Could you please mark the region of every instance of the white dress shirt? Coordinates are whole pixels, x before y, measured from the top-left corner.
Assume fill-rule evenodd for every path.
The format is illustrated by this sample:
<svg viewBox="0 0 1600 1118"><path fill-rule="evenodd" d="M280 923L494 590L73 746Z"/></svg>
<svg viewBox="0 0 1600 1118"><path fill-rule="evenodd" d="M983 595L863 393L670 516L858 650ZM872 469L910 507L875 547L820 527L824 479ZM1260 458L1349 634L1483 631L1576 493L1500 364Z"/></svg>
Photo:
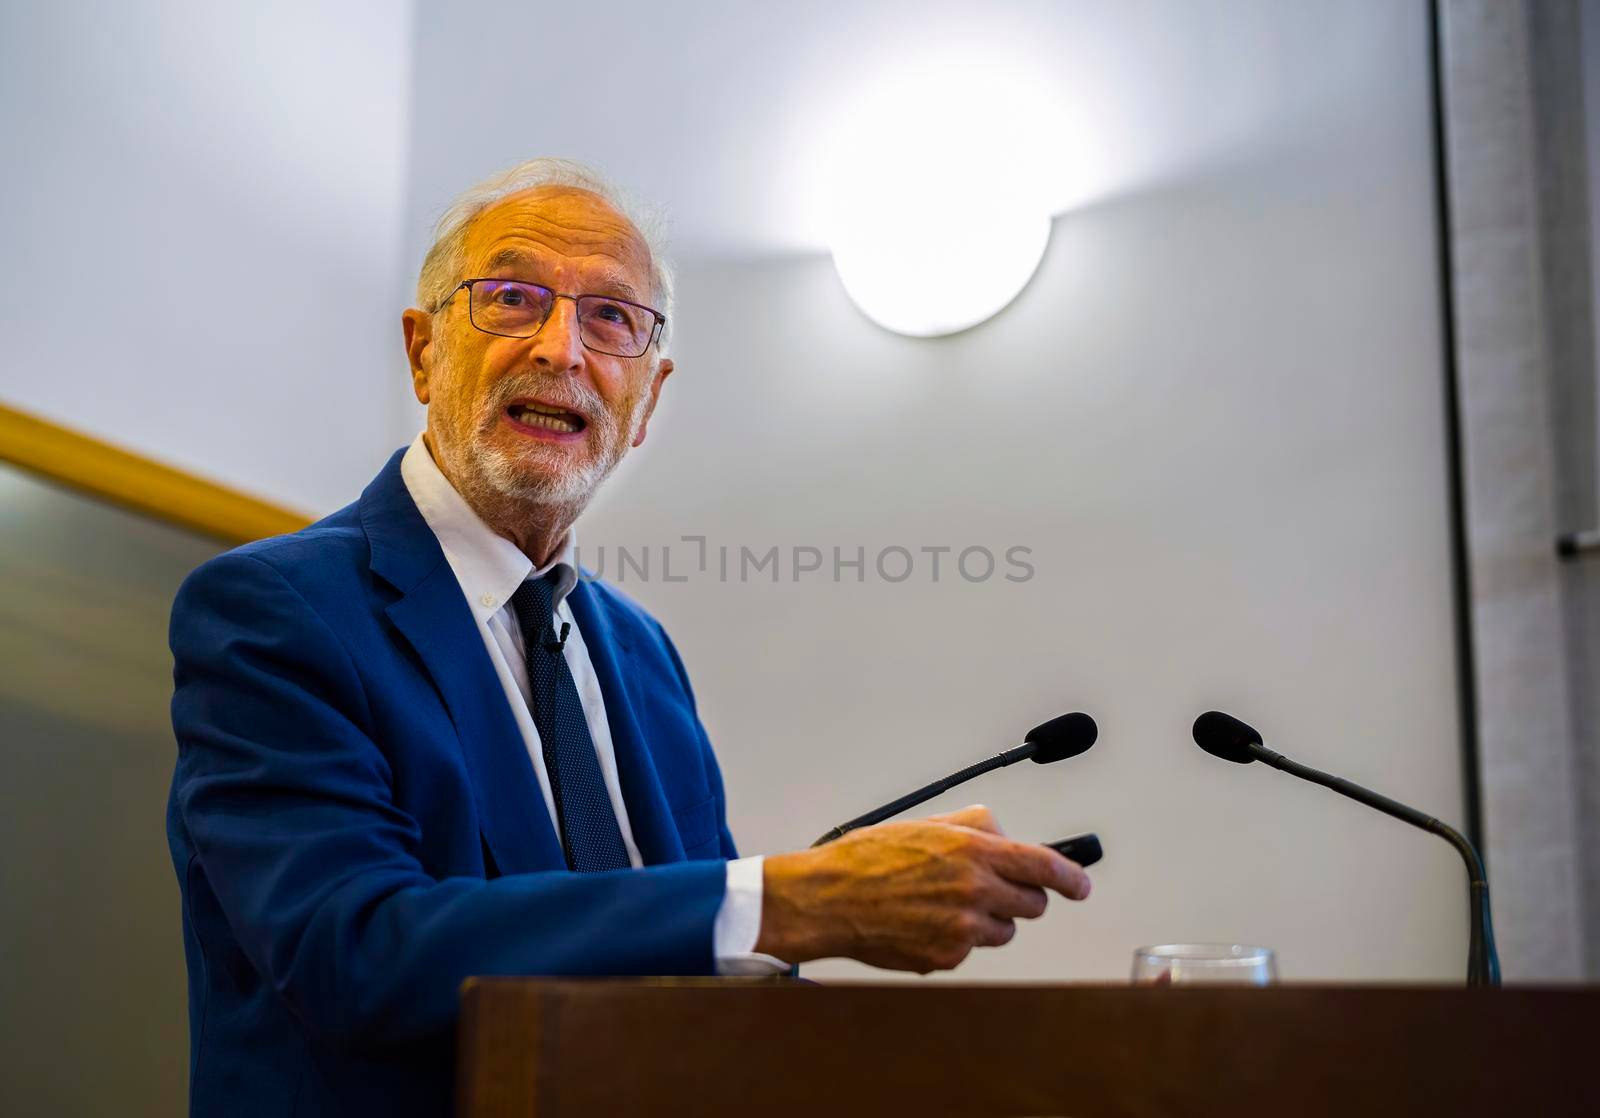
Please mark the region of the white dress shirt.
<svg viewBox="0 0 1600 1118"><path fill-rule="evenodd" d="M421 515L435 535L472 612L535 771L547 813L559 833L554 798L531 708L522 634L510 607L510 598L523 581L556 571L554 623L559 631L562 622L571 625L563 651L584 712L601 771L631 865L642 866L622 794L604 700L584 640L566 599L577 580L574 536L569 532L556 556L544 567L534 571L532 561L514 544L488 527L441 473L420 433L402 458L402 478ZM788 969L787 963L753 951L760 930L764 859L756 856L727 862L726 892L714 924L713 949L719 974L767 974Z"/></svg>

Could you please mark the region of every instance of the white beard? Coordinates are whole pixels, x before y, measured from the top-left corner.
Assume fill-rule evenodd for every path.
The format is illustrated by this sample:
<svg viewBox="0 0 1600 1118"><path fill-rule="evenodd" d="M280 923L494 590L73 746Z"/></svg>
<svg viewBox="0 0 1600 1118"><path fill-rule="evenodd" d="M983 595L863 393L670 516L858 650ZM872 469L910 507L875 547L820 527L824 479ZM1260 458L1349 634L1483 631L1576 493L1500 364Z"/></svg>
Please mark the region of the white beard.
<svg viewBox="0 0 1600 1118"><path fill-rule="evenodd" d="M501 496L519 501L552 505L584 507L600 485L613 471L624 455L628 442L606 442L604 455L581 466L552 464L548 472L530 469L529 460L542 455L545 449L536 445L515 457L498 448L487 447L475 441L467 449L474 473ZM636 420L630 423L630 433L637 430Z"/></svg>
<svg viewBox="0 0 1600 1118"><path fill-rule="evenodd" d="M458 474L471 487L485 486L499 496L520 502L567 507L575 513L585 507L602 482L613 472L635 439L648 405L649 395L642 392L631 408L624 438L618 423L597 393L574 382L558 394L542 391L548 383L542 378L523 376L502 380L475 419L472 437L456 452L466 460ZM485 444L480 437L498 423L508 402L520 396L539 396L581 412L590 421L586 433L602 447L600 456L580 466L572 465L560 449L531 441L516 455ZM448 353L440 353L435 359L446 380L452 379ZM541 458L547 468L538 469Z"/></svg>

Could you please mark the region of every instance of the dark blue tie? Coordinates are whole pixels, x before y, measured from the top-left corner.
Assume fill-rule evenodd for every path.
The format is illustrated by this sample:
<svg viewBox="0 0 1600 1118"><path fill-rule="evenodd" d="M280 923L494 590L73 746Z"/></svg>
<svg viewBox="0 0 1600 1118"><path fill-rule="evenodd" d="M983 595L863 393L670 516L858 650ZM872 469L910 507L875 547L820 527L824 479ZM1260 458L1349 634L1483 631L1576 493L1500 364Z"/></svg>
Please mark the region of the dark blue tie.
<svg viewBox="0 0 1600 1118"><path fill-rule="evenodd" d="M553 573L523 582L510 601L523 635L532 711L554 799L559 830L569 870L596 872L625 868L631 865L602 775L584 712L564 654L565 631L558 636L553 629Z"/></svg>

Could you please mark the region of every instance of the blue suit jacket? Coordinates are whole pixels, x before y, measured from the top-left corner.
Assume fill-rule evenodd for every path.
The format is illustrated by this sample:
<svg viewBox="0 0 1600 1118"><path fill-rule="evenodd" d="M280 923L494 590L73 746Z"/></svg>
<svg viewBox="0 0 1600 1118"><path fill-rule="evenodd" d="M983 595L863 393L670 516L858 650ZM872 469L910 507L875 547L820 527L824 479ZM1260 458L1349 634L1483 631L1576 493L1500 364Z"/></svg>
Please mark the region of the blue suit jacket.
<svg viewBox="0 0 1600 1118"><path fill-rule="evenodd" d="M458 985L469 975L713 974L712 934L734 845L726 827L721 778L680 660L662 627L633 602L598 582L580 582L569 598L604 696L624 798L645 868L587 875L568 873L526 750L459 584L402 482L398 452L356 503L293 535L253 543L205 563L179 589L171 620L178 756L168 811L169 842L182 894L191 1022L191 1108L194 1115L443 1115L450 1111Z"/></svg>

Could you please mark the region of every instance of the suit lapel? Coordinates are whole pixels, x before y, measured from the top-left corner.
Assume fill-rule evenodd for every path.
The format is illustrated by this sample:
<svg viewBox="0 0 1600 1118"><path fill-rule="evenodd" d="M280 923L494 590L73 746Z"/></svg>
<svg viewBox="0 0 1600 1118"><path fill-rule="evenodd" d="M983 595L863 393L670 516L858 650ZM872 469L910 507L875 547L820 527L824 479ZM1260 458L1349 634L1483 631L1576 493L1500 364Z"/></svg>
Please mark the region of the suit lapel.
<svg viewBox="0 0 1600 1118"><path fill-rule="evenodd" d="M684 848L636 713L641 708L627 683L636 676L630 669L632 654L622 627L613 614L613 607L581 577L567 599L600 685L617 763L619 778L635 843L645 864L650 865L685 860Z"/></svg>
<svg viewBox="0 0 1600 1118"><path fill-rule="evenodd" d="M412 501L399 471L403 451L397 453L361 497L360 515L370 543L372 570L402 594L386 609L388 616L417 653L443 698L460 740L475 795L483 835L502 873L521 873L565 867L561 846L548 817L534 769L470 609L434 535Z"/></svg>

